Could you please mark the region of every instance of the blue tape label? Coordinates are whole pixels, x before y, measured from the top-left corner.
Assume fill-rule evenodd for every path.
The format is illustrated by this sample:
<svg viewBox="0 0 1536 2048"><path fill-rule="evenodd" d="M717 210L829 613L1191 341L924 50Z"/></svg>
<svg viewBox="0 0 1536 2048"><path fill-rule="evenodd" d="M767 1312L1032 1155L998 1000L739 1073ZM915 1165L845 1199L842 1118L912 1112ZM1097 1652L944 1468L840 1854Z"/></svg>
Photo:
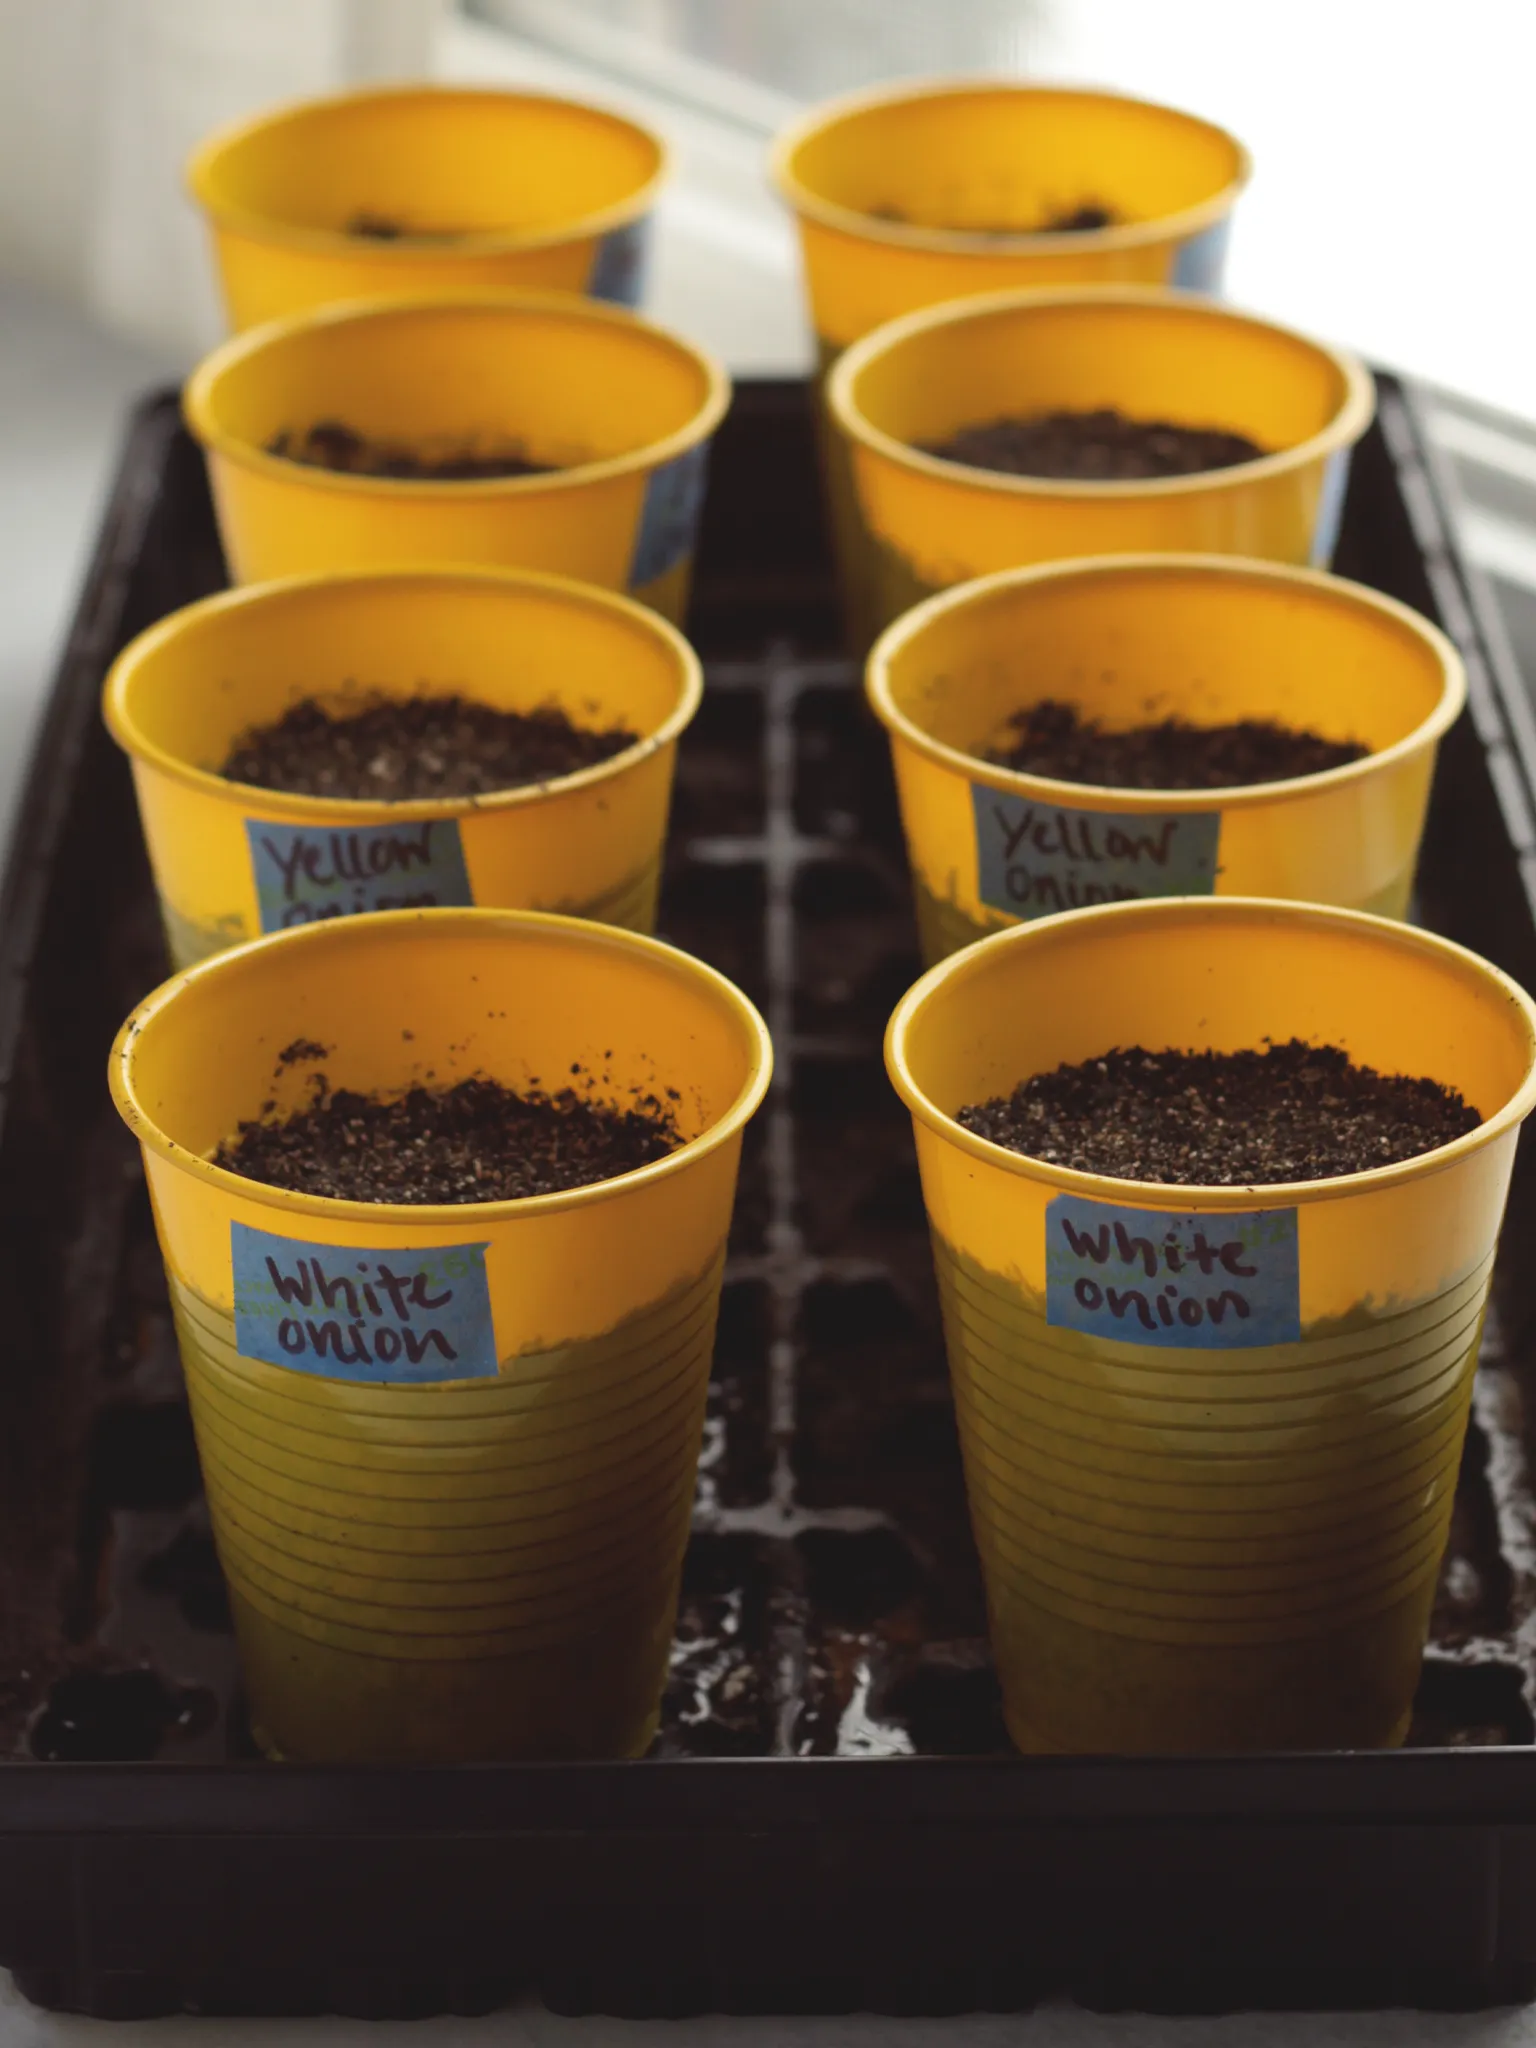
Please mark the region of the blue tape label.
<svg viewBox="0 0 1536 2048"><path fill-rule="evenodd" d="M1296 1342L1300 1336L1297 1212L1294 1208L1196 1214L1119 1207L1064 1194L1052 1198L1046 1213L1047 1323L1093 1335L1148 1346L1229 1350Z"/></svg>
<svg viewBox="0 0 1536 2048"><path fill-rule="evenodd" d="M422 1383L496 1376L498 1365L482 1243L382 1252L376 1247L351 1248L283 1238L232 1221L231 1239L237 1350L241 1356L329 1378L386 1383Z"/></svg>
<svg viewBox="0 0 1536 2048"><path fill-rule="evenodd" d="M637 307L643 299L647 275L650 238L650 216L643 217L610 231L598 243L587 288L589 296L631 308Z"/></svg>
<svg viewBox="0 0 1536 2048"><path fill-rule="evenodd" d="M1309 559L1310 566L1326 570L1331 563L1340 531L1350 472L1350 449L1342 448L1334 451L1325 464Z"/></svg>
<svg viewBox="0 0 1536 2048"><path fill-rule="evenodd" d="M699 443L651 473L647 482L629 581L630 589L639 589L655 581L693 551L707 480L708 442Z"/></svg>
<svg viewBox="0 0 1536 2048"><path fill-rule="evenodd" d="M1177 249L1170 282L1176 288L1198 293L1214 294L1221 289L1230 239L1232 217L1230 213L1183 244Z"/></svg>
<svg viewBox="0 0 1536 2048"><path fill-rule="evenodd" d="M245 823L257 895L261 929L266 934L326 918L393 909L472 905L473 901L457 820L437 819L358 828L316 829L247 818Z"/></svg>
<svg viewBox="0 0 1536 2048"><path fill-rule="evenodd" d="M977 844L979 894L983 903L1023 921L1089 905L1164 896L1213 894L1218 870L1220 812L1103 812L1044 804L979 784L971 785Z"/></svg>

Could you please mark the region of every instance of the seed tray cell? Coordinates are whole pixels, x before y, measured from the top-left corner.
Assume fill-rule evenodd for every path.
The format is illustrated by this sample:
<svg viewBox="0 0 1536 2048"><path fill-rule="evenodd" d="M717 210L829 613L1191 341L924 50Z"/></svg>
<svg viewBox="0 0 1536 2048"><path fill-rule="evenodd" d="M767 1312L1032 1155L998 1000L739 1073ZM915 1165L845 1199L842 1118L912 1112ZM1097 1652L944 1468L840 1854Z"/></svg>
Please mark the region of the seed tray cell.
<svg viewBox="0 0 1536 2048"><path fill-rule="evenodd" d="M707 664L706 702L681 747L661 930L732 975L766 1011L777 1049L775 1084L745 1144L670 1681L654 1753L643 1762L359 1770L271 1766L253 1753L138 1156L106 1100L104 1058L117 1022L166 969L127 773L96 715L104 668L131 633L224 580L202 468L166 393L140 407L42 733L0 914L0 1274L10 1308L0 1379L0 1959L40 2003L110 2016L168 2011L416 2013L481 2010L532 1986L561 2011L1010 2010L1061 1988L1104 2008L1496 2002L1536 1992L1536 1522L1528 1473L1536 1368L1532 1167L1520 1163L1410 1744L1394 1755L1024 1760L1008 1751L968 1521L910 1124L882 1072L881 1031L919 965L886 745L841 654L805 386L747 383L717 441L691 630ZM1536 732L1483 592L1459 559L1410 391L1384 377L1379 421L1356 456L1337 566L1441 619L1470 662L1473 707L1443 747L1417 907L1422 919L1536 981Z"/></svg>

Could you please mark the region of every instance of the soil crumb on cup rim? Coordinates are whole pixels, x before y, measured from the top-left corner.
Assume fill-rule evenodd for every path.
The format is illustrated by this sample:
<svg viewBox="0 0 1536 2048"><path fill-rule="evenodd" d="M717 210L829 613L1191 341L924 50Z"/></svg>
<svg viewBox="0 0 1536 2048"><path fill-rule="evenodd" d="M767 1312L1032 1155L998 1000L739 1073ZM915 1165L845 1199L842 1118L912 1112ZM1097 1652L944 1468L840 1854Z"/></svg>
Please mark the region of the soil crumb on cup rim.
<svg viewBox="0 0 1536 2048"><path fill-rule="evenodd" d="M1293 1040L1232 1052L1122 1047L1030 1077L1006 1095L958 1109L955 1120L966 1130L1040 1162L1105 1177L1165 1185L1247 1186L1329 1179L1401 1163L1475 1131L1483 1118L1455 1089L1430 1078L1388 1074L1353 1062L1343 1048Z"/></svg>

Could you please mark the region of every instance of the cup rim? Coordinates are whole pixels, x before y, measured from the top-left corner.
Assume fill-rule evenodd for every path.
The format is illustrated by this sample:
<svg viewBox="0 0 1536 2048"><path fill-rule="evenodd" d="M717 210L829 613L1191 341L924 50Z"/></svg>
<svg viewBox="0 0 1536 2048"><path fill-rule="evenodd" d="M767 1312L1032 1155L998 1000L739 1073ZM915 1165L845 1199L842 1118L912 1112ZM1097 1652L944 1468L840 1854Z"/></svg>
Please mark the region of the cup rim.
<svg viewBox="0 0 1536 2048"><path fill-rule="evenodd" d="M1165 287L1101 284L1040 288L1018 288L968 295L891 319L848 347L827 374L827 402L840 432L866 450L928 480L970 490L1031 499L1130 502L1239 489L1289 473L1356 443L1370 424L1376 407L1374 379L1360 358L1288 326L1207 296ZM1041 478L989 470L929 454L877 427L866 417L853 392L858 377L871 362L930 330L1012 313L1044 312L1061 306L1098 307L1106 314L1162 311L1216 326L1241 327L1281 336L1330 364L1340 378L1344 393L1335 414L1321 429L1301 441L1222 468L1169 477L1112 480Z"/></svg>
<svg viewBox="0 0 1536 2048"><path fill-rule="evenodd" d="M1186 241L1229 215L1251 178L1254 162L1246 146L1221 125L1164 102L1084 84L1035 82L976 74L887 84L843 94L819 103L785 127L771 144L768 175L782 200L797 215L844 234L901 249L941 254L1009 257L1068 253L1111 254L1172 240ZM860 114L915 101L968 97L983 93L1024 98L1091 101L1148 110L1220 138L1233 152L1235 174L1209 198L1172 213L1085 231L990 233L885 221L825 198L799 176L793 159L810 138Z"/></svg>
<svg viewBox="0 0 1536 2048"><path fill-rule="evenodd" d="M342 91L287 99L255 115L223 125L196 147L184 165L184 188L213 224L264 244L327 255L360 254L359 238L337 229L305 225L232 203L218 190L218 171L227 152L260 134L311 116L358 106L436 100L491 102L510 109L517 105L554 106L596 118L645 140L655 155L653 172L627 197L542 230L491 229L455 235L450 240L406 235L366 243L366 254L383 262L452 262L456 259L531 252L601 235L639 220L651 209L673 170L673 154L662 135L631 115L566 94L521 88L468 85L446 82L367 85Z"/></svg>
<svg viewBox="0 0 1536 2048"><path fill-rule="evenodd" d="M459 1231L595 1206L687 1171L736 1136L761 1104L772 1075L772 1044L765 1021L749 998L718 970L660 939L563 914L476 906L373 912L266 935L181 969L143 999L120 1027L110 1052L108 1079L114 1105L141 1145L225 1198L247 1202L295 1218L369 1224L378 1230ZM661 1159L625 1173L569 1190L485 1203L406 1205L304 1194L267 1185L216 1165L170 1138L141 1102L134 1079L134 1045L141 1032L192 984L245 972L272 948L387 945L391 938L424 928L449 935L461 929L489 941L499 935L552 933L592 950L642 955L680 981L705 986L738 1023L749 1048L747 1076L735 1099L708 1127Z"/></svg>
<svg viewBox="0 0 1536 2048"><path fill-rule="evenodd" d="M182 414L189 432L207 452L290 487L419 502L461 503L507 496L525 497L578 488L660 468L708 440L728 409L733 387L721 361L680 334L611 303L550 291L481 289L383 294L336 301L279 316L229 337L201 359L182 387ZM702 372L705 392L691 419L667 435L621 454L532 474L466 479L384 477L336 471L278 456L224 426L216 411L217 392L227 373L253 356L276 350L318 328L360 325L468 312L490 317L551 316L575 323L610 324L658 343Z"/></svg>
<svg viewBox="0 0 1536 2048"><path fill-rule="evenodd" d="M1342 788L1400 763L1440 739L1460 715L1468 696L1465 663L1454 644L1441 629L1397 599L1326 571L1232 555L1143 551L1133 553L1077 556L993 572L939 592L904 613L881 633L866 659L865 692L872 709L892 737L971 783L1072 808L1141 812L1211 813L1248 808ZM1063 780L1001 766L935 739L895 702L890 667L897 656L935 622L998 591L1056 582L1147 576L1260 583L1319 593L1348 609L1375 613L1404 628L1438 659L1442 681L1438 701L1412 731L1390 745L1334 768L1262 783L1236 784L1215 789L1134 789Z"/></svg>
<svg viewBox="0 0 1536 2048"><path fill-rule="evenodd" d="M944 1141L984 1165L1102 1203L1157 1208L1220 1211L1299 1207L1370 1193L1446 1170L1519 1125L1536 1105L1536 1002L1510 975L1458 943L1410 925L1364 912L1267 898L1231 896L1206 898L1162 898L1093 906L1011 926L962 949L930 968L900 1000L889 1021L883 1046L888 1077L910 1113ZM1518 1089L1472 1131L1405 1161L1331 1178L1269 1183L1212 1184L1139 1181L1065 1167L1024 1155L967 1130L930 1099L911 1071L906 1044L917 1015L950 983L983 972L1001 948L1041 943L1085 921L1168 924L1222 921L1347 929L1398 949L1437 957L1498 994L1523 1020L1527 1042L1527 1068Z"/></svg>
<svg viewBox="0 0 1536 2048"><path fill-rule="evenodd" d="M113 739L128 756L219 802L249 799L256 809L315 825L333 817L346 824L462 819L528 807L590 788L634 768L679 737L699 711L703 694L703 671L698 656L680 631L657 613L627 596L548 571L423 562L365 569L308 572L230 588L177 609L136 636L113 661L102 690L102 716ZM566 774L475 796L399 800L316 797L242 782L196 765L145 736L134 721L126 703L135 672L202 620L280 605L286 598L313 591L387 585L431 585L444 592L467 585L502 588L508 596L527 590L544 592L576 609L605 611L650 634L675 657L679 676L678 700L666 717L622 752Z"/></svg>

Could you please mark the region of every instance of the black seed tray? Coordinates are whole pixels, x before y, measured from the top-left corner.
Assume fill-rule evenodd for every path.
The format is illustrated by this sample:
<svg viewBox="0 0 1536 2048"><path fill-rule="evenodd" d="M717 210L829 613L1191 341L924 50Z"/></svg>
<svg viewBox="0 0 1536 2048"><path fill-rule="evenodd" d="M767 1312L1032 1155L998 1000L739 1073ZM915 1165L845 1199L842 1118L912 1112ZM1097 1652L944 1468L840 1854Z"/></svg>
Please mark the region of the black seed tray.
<svg viewBox="0 0 1536 2048"><path fill-rule="evenodd" d="M881 1026L918 968L887 754L840 652L804 386L749 383L718 439L692 630L710 665L706 703L682 750L662 927L736 978L767 1011L779 1057L772 1098L748 1135L673 1672L655 1755L635 1764L348 1770L268 1766L252 1755L143 1182L102 1078L114 1026L165 970L127 773L97 719L103 669L130 633L224 580L201 465L164 393L139 408L38 748L0 915L0 1932L0 1960L39 2003L93 2014L480 2011L531 1987L564 2012L1013 2009L1061 1988L1092 2004L1188 2010L1236 2005L1489 2004L1536 1994L1536 1519L1528 1473L1536 1376L1531 1161L1520 1167L1411 1745L1395 1755L1032 1761L1006 1752L970 1540L910 1131L880 1066ZM1440 618L1472 667L1472 709L1444 746L1420 893L1423 918L1536 980L1536 731L1493 612L1457 557L1410 393L1384 378L1380 419L1355 463L1338 566Z"/></svg>

